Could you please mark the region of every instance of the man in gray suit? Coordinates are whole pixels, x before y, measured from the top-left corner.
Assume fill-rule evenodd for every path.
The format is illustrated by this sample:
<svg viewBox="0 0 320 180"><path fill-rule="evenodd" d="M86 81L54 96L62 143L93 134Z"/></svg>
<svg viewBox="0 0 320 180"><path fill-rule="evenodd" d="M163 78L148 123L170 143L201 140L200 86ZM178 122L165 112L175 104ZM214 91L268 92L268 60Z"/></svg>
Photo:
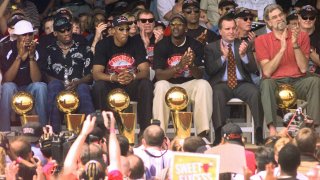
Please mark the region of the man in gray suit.
<svg viewBox="0 0 320 180"><path fill-rule="evenodd" d="M239 98L248 104L253 115L257 141L258 144L262 143L262 136L263 114L259 90L253 83L250 77L250 73L257 71L257 66L250 46L247 42L236 39L236 24L234 18L227 15L220 18L218 25L222 39L218 41L208 44L205 48L205 67L210 79L210 83L213 89L213 122L215 129L215 136L216 136L214 144L218 144L221 139L221 128L225 123L230 110L226 103L233 98Z"/></svg>

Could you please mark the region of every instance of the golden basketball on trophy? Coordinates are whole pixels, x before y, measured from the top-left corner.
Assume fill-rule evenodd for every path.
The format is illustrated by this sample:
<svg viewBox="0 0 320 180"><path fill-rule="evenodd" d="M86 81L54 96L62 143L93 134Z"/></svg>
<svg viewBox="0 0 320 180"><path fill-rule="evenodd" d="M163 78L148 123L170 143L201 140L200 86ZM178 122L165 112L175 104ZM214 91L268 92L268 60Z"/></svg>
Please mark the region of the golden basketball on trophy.
<svg viewBox="0 0 320 180"><path fill-rule="evenodd" d="M63 91L59 93L56 98L56 103L59 110L65 113L65 119L67 123L67 127L68 131L72 131L76 133L79 133L81 128L81 125L85 118L85 114L70 114L73 112L79 107L79 98L76 92L72 91Z"/></svg>
<svg viewBox="0 0 320 180"><path fill-rule="evenodd" d="M286 109L286 110L290 108L296 104L297 100L297 98L295 90L291 85L287 84L281 84L280 86L279 84L278 91L276 93L276 98L278 106L282 109Z"/></svg>
<svg viewBox="0 0 320 180"><path fill-rule="evenodd" d="M117 88L115 89L114 89L108 94L107 99L107 103L110 108L114 111L118 113L121 119L121 122L118 122L118 128L121 134L123 134L128 140L130 145L134 144L135 133L136 121L136 114L132 113L123 113L122 111L126 109L129 106L130 102L130 97L123 89Z"/></svg>
<svg viewBox="0 0 320 180"><path fill-rule="evenodd" d="M191 135L191 131L192 113L190 112L179 112L187 107L189 102L188 96L186 92L186 90L181 87L171 87L167 92L165 96L165 101L167 105L171 110L172 111L171 113L175 130L176 136L179 138L185 138L190 136Z"/></svg>
<svg viewBox="0 0 320 180"><path fill-rule="evenodd" d="M34 101L33 96L29 93L24 91L20 91L16 93L15 93L13 97L12 98L11 106L14 111L18 114L22 116L20 117L21 121L21 125L23 125L27 123L28 122L35 121L39 121L39 119L37 115L28 115L26 114L32 110L34 105Z"/></svg>

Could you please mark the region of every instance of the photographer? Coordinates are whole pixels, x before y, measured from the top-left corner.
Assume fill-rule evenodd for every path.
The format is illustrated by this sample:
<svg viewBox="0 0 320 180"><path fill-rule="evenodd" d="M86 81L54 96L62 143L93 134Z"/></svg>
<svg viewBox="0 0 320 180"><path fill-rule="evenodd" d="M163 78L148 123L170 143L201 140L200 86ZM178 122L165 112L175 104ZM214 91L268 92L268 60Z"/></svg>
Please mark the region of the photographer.
<svg viewBox="0 0 320 180"><path fill-rule="evenodd" d="M90 159L85 165L81 164L81 165L85 171L83 172L79 172L79 167L77 161L80 157L81 152L85 145L85 141L90 133L92 132L99 117L94 116L89 114L83 124L81 132L71 147L68 153L64 162L63 173L60 178L63 179L63 178L78 177L80 176L85 178L89 177L93 177L98 179L103 178L100 176L104 175L106 169L103 169L103 164L95 160ZM115 120L112 112L107 112L103 111L102 115L105 127L110 130L109 141L109 160L110 164L108 168L109 173L108 174L108 179L122 179L122 175L120 171L120 147L117 140L115 132ZM93 173L91 167L94 167L95 171ZM79 174L74 174L77 170Z"/></svg>

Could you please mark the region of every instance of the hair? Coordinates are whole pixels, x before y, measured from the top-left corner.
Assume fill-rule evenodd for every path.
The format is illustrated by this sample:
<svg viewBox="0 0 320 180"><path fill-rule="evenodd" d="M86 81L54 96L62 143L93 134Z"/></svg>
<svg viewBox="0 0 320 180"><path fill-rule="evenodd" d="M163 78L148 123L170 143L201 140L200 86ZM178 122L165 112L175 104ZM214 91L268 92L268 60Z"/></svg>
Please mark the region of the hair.
<svg viewBox="0 0 320 180"><path fill-rule="evenodd" d="M131 172L129 177L132 179L139 179L143 177L145 172L145 169L144 164L141 158L135 155L129 155L128 158L129 158L130 166L130 172Z"/></svg>
<svg viewBox="0 0 320 180"><path fill-rule="evenodd" d="M279 151L287 144L291 142L291 141L290 139L286 137L281 137L283 138L278 139L275 144L274 147L274 154L277 155L278 155Z"/></svg>
<svg viewBox="0 0 320 180"><path fill-rule="evenodd" d="M119 134L118 136L117 134L117 139L118 141L120 146L121 156L126 156L128 155L129 147L129 143L128 139L124 136Z"/></svg>
<svg viewBox="0 0 320 180"><path fill-rule="evenodd" d="M14 139L10 144L12 145L11 148L11 149L16 156L18 156L22 157L22 158L27 160L29 159L29 155L32 151L31 148L31 144L29 142L28 143L24 137L18 137Z"/></svg>
<svg viewBox="0 0 320 180"><path fill-rule="evenodd" d="M218 27L221 31L222 27L222 23L225 21L234 21L236 23L233 17L227 14L227 15L222 16L219 20L218 23Z"/></svg>
<svg viewBox="0 0 320 180"><path fill-rule="evenodd" d="M298 148L301 153L314 153L316 148L317 141L317 137L315 133L312 129L308 128L304 128L300 129L294 139L294 142L295 144Z"/></svg>
<svg viewBox="0 0 320 180"><path fill-rule="evenodd" d="M171 149L172 151L176 151L180 152L182 151L182 147L184 142L184 139L183 139L176 137L171 141L170 145L171 144L170 150Z"/></svg>
<svg viewBox="0 0 320 180"><path fill-rule="evenodd" d="M205 146L206 144L202 139L201 137L197 136L192 136L188 137L184 140L183 149L184 152L196 152L197 148L202 147L200 146Z"/></svg>
<svg viewBox="0 0 320 180"><path fill-rule="evenodd" d="M263 147L259 147L255 152L255 156L257 169L258 172L263 171L265 170L265 166L271 162L271 163L276 164L274 157L274 152L273 148L269 147L267 147L261 146Z"/></svg>
<svg viewBox="0 0 320 180"><path fill-rule="evenodd" d="M103 159L102 150L100 146L96 143L93 143L89 144L85 144L83 147L82 151L80 155L80 159L83 165L84 164L85 164L91 160L95 160L99 161L103 168L107 167L106 166L102 159Z"/></svg>
<svg viewBox="0 0 320 180"><path fill-rule="evenodd" d="M269 12L270 13L275 10L278 9L283 12L283 10L281 6L277 4L271 4L267 5L264 9L264 12L263 17L265 21L266 21L270 20L269 16Z"/></svg>
<svg viewBox="0 0 320 180"><path fill-rule="evenodd" d="M155 125L152 125L148 127L144 130L143 137L147 145L154 146L162 146L163 141L165 137L165 133L164 132L159 126Z"/></svg>
<svg viewBox="0 0 320 180"><path fill-rule="evenodd" d="M281 171L282 171L289 174L293 174L297 172L297 168L299 167L300 163L301 162L299 149L294 145L290 143L288 143L280 150L279 155L279 163L281 167Z"/></svg>
<svg viewBox="0 0 320 180"><path fill-rule="evenodd" d="M154 18L154 16L153 12L147 9L143 10L142 10L138 12L137 17L138 21L140 19L140 15L143 14L151 14Z"/></svg>

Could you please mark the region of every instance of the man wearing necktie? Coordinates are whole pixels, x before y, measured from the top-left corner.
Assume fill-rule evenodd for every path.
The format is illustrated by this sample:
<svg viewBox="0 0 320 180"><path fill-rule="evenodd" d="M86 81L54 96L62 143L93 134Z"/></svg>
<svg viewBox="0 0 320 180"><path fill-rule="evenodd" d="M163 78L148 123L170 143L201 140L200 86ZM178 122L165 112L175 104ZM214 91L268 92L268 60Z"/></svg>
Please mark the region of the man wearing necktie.
<svg viewBox="0 0 320 180"><path fill-rule="evenodd" d="M221 127L225 124L227 119L230 114L230 107L226 106L228 101L233 98L239 98L249 105L254 121L256 133L257 144L262 143L262 136L263 114L259 90L253 83L250 77L250 73L257 71L257 66L251 49L251 44L249 44L236 38L236 23L232 16L227 15L220 18L218 25L221 36L221 40L208 44L205 48L205 65L206 71L210 78L209 80L213 90L213 115L212 117L215 130L215 140L214 144L219 144L221 140Z"/></svg>

